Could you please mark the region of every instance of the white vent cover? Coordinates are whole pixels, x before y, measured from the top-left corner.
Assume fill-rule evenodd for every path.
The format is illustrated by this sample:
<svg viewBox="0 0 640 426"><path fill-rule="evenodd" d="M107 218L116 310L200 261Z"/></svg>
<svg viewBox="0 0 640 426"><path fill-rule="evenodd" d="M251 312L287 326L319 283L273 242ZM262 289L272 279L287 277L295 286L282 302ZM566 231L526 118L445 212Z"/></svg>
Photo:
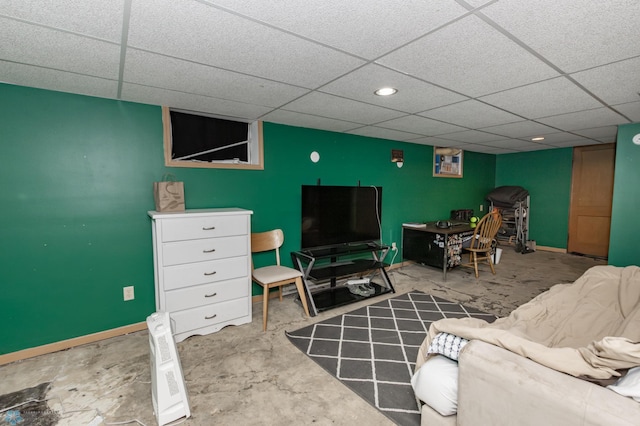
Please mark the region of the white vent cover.
<svg viewBox="0 0 640 426"><path fill-rule="evenodd" d="M151 376L153 409L159 426L169 423L181 418L187 418L191 415L181 366L172 334L170 315L166 312L157 312L147 317L147 324L149 331Z"/></svg>

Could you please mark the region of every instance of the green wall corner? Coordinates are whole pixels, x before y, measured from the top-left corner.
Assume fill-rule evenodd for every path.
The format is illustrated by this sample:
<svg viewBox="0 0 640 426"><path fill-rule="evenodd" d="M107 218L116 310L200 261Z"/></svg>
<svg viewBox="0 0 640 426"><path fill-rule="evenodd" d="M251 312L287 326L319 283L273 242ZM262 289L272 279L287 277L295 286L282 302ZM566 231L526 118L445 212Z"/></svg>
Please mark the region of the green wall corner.
<svg viewBox="0 0 640 426"><path fill-rule="evenodd" d="M503 186L521 186L529 191L531 204L530 208L529 239L536 240L537 245L566 249L567 245L573 148L559 148L555 149L509 154L504 154L497 156L496 165L496 187Z"/></svg>
<svg viewBox="0 0 640 426"><path fill-rule="evenodd" d="M152 204L151 183L157 175L162 158L156 143L163 138L159 107L4 85L0 85L0 133L3 139L0 145L0 186L4 199L0 237L3 242L0 257L2 280L2 320L5 325L0 333L0 354L143 321L154 308L154 292L150 283L149 266L152 259L148 219L141 209ZM122 286L135 285L136 300L123 302Z"/></svg>
<svg viewBox="0 0 640 426"><path fill-rule="evenodd" d="M640 265L640 251L637 247L640 240L640 228L637 217L640 210L640 145L633 144L632 140L635 135L640 134L640 123L619 126L617 139L614 184L614 192L612 208L609 254L608 262L612 265L619 266Z"/></svg>

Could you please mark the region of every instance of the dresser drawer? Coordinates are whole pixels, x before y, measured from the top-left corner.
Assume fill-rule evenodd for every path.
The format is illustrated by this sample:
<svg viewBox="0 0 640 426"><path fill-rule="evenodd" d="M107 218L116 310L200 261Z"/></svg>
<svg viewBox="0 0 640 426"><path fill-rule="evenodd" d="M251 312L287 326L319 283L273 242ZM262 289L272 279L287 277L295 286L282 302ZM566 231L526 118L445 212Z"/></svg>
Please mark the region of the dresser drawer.
<svg viewBox="0 0 640 426"><path fill-rule="evenodd" d="M218 216L204 217L186 218L166 219L161 222L162 230L162 242L189 240L194 239L221 237L237 235L248 235L248 223L247 216L242 215L236 216Z"/></svg>
<svg viewBox="0 0 640 426"><path fill-rule="evenodd" d="M249 301L245 298L207 305L187 310L170 313L175 322L175 328L174 333L177 334L202 328L249 315Z"/></svg>
<svg viewBox="0 0 640 426"><path fill-rule="evenodd" d="M249 266L249 262L246 256L232 258L173 266L163 268L162 272L164 280L164 291L169 290L186 287L194 285L218 282L231 279L243 277L248 277L250 273Z"/></svg>
<svg viewBox="0 0 640 426"><path fill-rule="evenodd" d="M163 244L163 265L168 266L196 262L206 261L248 255L248 236L236 236L234 237L211 238L167 243Z"/></svg>
<svg viewBox="0 0 640 426"><path fill-rule="evenodd" d="M168 291L165 295L166 299L164 310L172 312L210 304L223 302L234 299L249 296L249 287L248 278L238 278L240 279L229 280L221 282L201 285Z"/></svg>

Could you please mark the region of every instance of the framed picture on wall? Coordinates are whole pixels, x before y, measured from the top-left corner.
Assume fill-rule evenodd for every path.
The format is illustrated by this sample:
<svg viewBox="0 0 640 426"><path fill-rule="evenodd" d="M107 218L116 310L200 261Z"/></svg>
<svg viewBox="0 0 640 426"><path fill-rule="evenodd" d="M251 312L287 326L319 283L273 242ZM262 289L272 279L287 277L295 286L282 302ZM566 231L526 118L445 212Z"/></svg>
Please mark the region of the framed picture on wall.
<svg viewBox="0 0 640 426"><path fill-rule="evenodd" d="M462 149L447 147L434 147L434 155L433 176L438 177L448 177L461 178L463 175L463 151Z"/></svg>

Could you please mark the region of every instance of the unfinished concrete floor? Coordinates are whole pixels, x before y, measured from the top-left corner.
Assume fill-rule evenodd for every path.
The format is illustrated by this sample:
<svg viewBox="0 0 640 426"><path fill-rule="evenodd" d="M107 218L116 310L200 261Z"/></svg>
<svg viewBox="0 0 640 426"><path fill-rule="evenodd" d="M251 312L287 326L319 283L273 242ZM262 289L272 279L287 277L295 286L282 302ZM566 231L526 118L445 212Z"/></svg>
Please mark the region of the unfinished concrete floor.
<svg viewBox="0 0 640 426"><path fill-rule="evenodd" d="M192 337L178 344L192 415L184 425L350 425L357 424L380 425L392 424L385 416L327 373L292 345L285 336L285 331L293 330L360 307L367 301L324 312L308 319L291 296L280 303L276 298L270 302L268 330L262 333L262 309L260 303L253 305L253 323L229 328L210 335ZM0 395L51 382L46 398L50 409L59 416L58 425L114 424L130 420L135 424L156 425L151 402L148 336L144 331L14 363L0 367ZM390 270L390 275L397 294L417 290L503 316L555 284L572 282L590 267L606 262L585 257L541 251L523 255L506 246L494 277L485 265L476 281L472 269L458 268L448 271L446 283L440 270L413 264ZM369 300L373 304L390 294ZM98 415L105 420L101 423L95 419Z"/></svg>

